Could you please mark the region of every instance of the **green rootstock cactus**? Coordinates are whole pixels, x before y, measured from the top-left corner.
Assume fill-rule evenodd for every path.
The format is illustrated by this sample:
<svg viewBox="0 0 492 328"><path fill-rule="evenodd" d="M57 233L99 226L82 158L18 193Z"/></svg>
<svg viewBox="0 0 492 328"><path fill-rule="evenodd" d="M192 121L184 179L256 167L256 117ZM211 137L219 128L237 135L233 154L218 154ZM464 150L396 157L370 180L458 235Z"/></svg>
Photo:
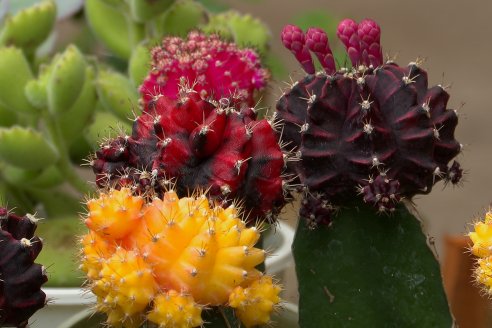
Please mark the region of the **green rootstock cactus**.
<svg viewBox="0 0 492 328"><path fill-rule="evenodd" d="M451 327L453 322L443 288L439 264L429 246L431 242L422 232L421 223L403 206L399 205L392 216L379 215L366 204L360 202L351 204L334 218L330 227L324 226L314 230L310 229L306 220L300 220L293 246L293 251L299 283L300 304L299 323L301 327L320 327L320 322L324 323L324 327Z"/></svg>
<svg viewBox="0 0 492 328"><path fill-rule="evenodd" d="M294 55L308 74L284 93L277 103L276 118L280 137L296 154L298 160L287 163L303 192L300 214L301 218L293 248L300 289L300 322L302 327L318 327L321 321L328 327L450 327L452 322L442 284L439 267L417 220L400 202L404 199L411 199L414 195L429 193L435 183L442 180L446 183L458 184L463 173L459 163L453 160L461 151L462 145L454 139L454 130L458 120L456 111L447 108L448 95L442 86L428 88L427 74L416 61L403 68L392 62L384 63L380 43L380 28L374 21L366 19L359 24L347 18L338 25L337 34L347 50L353 68L337 68L326 32L319 28L311 28L305 33L297 26L287 25L282 32L282 42ZM311 53L318 58L324 71L316 73Z"/></svg>

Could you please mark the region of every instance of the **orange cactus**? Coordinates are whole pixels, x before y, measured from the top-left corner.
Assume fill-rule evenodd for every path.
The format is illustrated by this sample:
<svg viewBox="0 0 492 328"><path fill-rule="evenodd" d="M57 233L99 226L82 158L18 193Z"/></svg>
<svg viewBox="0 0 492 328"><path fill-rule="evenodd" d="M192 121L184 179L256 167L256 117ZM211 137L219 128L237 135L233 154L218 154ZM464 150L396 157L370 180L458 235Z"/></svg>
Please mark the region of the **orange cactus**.
<svg viewBox="0 0 492 328"><path fill-rule="evenodd" d="M278 295L281 289L254 267L265 261L266 251L254 247L260 236L258 229L254 227L248 228L238 214L238 209L232 206L225 209L211 204L205 196L179 198L174 191L167 191L161 199L156 198L145 204L143 198L132 195L128 188L102 193L98 199L88 200L89 216L86 222L91 231L82 239L83 253L81 268L88 274L90 288L98 297L97 309L108 314L108 324L114 326L132 327L146 320L156 323L161 327L194 327L202 325L201 313L203 306L218 306L229 305L237 309L238 316L247 327L268 322L271 313L280 301Z"/></svg>

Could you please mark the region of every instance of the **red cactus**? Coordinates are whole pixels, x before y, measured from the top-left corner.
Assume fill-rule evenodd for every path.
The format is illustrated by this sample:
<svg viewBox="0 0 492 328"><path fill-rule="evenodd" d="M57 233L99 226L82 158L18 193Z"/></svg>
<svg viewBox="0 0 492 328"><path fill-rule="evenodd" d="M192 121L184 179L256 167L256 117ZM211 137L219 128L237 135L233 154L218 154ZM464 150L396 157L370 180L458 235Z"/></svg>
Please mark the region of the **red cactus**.
<svg viewBox="0 0 492 328"><path fill-rule="evenodd" d="M448 167L450 161L461 152L461 145L454 139L454 132L458 119L455 111L446 108L449 95L440 85L428 89L426 72L415 63L410 63L408 67L402 67L390 62L382 65L382 54L379 42L380 28L374 21L366 20L358 24L351 20L343 20L338 27L338 35L346 47L353 65L352 69L342 68L336 72L323 60L332 55L322 30L308 31L308 35L317 35L307 39L320 40L315 47L305 41L320 60L326 71L314 75L310 69L306 70L307 76L293 85L277 102L277 120L284 124L281 137L296 152L302 161L290 163L290 169L298 176L308 195L303 208L303 216L310 217L323 213L322 218L309 218L317 222L328 222L329 211L317 209L320 203L339 205L357 195L357 189L361 192L364 200L374 205L379 211L392 211L402 197L410 198L416 194L429 193L436 182L442 179L456 184L463 175L458 163ZM293 31L293 26L286 26L285 31ZM302 57L301 65L305 66L306 58Z"/></svg>
<svg viewBox="0 0 492 328"><path fill-rule="evenodd" d="M6 208L0 208L0 322L0 326L7 326L26 327L29 319L35 312L44 306L46 301L46 296L40 288L47 280L44 268L40 265L34 263L35 260L42 248L42 241L34 234L36 227L36 219L31 215L27 215L22 217L9 213Z"/></svg>
<svg viewBox="0 0 492 328"><path fill-rule="evenodd" d="M176 189L181 196L185 196L191 191L198 188L208 189L209 195L216 199L225 200L235 199L242 202L251 219L275 216L284 202L284 186L281 176L284 166L284 158L275 133L267 120L256 120L254 110L247 107L237 110L229 105L234 102L224 98L217 102L203 100L196 92L188 90L186 96L181 89L182 97L179 102L162 96L149 105L147 111L135 120L132 136L116 138L103 145L92 162L92 167L97 176L97 182L100 187L111 185L123 186L134 185L140 193L150 189L160 194L166 189L170 178L175 178Z"/></svg>
<svg viewBox="0 0 492 328"><path fill-rule="evenodd" d="M255 103L254 94L255 90L261 89L265 86L268 75L267 71L261 67L259 57L253 49L238 49L235 44L221 41L217 35L207 36L198 32L190 32L187 39L176 37L165 37L161 46L152 49L152 69L140 88L140 92L145 107L159 96L163 95L170 99L175 100L179 97L178 89L180 84L187 83L203 97L212 97L217 100L223 97L229 97L233 95L239 96L238 100L252 107Z"/></svg>

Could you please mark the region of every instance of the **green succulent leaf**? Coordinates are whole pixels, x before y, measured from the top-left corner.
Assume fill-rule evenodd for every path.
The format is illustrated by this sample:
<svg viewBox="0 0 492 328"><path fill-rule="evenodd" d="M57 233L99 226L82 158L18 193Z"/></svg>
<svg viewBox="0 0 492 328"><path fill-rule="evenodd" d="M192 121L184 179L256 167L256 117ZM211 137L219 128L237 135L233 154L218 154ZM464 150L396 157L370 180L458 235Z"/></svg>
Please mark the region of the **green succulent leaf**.
<svg viewBox="0 0 492 328"><path fill-rule="evenodd" d="M144 23L163 13L172 5L175 0L158 0L160 1L152 0L126 0L129 4L130 12L134 20L141 23Z"/></svg>
<svg viewBox="0 0 492 328"><path fill-rule="evenodd" d="M250 15L243 15L235 11L229 11L214 15L211 15L209 22L203 26L203 30L207 33L217 33L226 38L233 40L239 47L253 47L262 53L266 53L271 39L271 33L268 27L264 23L259 20L254 18Z"/></svg>
<svg viewBox="0 0 492 328"><path fill-rule="evenodd" d="M150 65L151 57L149 48L150 46L150 42L144 41L137 46L133 51L131 57L129 61L128 72L129 76L135 87L138 87L143 81L148 74L151 69L151 63Z"/></svg>
<svg viewBox="0 0 492 328"><path fill-rule="evenodd" d="M228 9L227 5L225 5L222 1L218 0L199 0L199 1L209 12L214 13L219 13Z"/></svg>
<svg viewBox="0 0 492 328"><path fill-rule="evenodd" d="M33 188L41 189L52 188L61 184L65 181L65 177L55 165L51 165L50 167L44 168L40 174L29 182L29 186Z"/></svg>
<svg viewBox="0 0 492 328"><path fill-rule="evenodd" d="M53 63L53 67L47 85L47 98L50 112L54 114L68 111L78 98L84 84L87 64L83 55L75 45L69 45L66 49Z"/></svg>
<svg viewBox="0 0 492 328"><path fill-rule="evenodd" d="M56 19L56 6L54 2L49 0L41 2L18 12L14 15L6 19L0 33L0 45L14 45L22 48L29 53L34 52L37 47L48 37L52 30Z"/></svg>
<svg viewBox="0 0 492 328"><path fill-rule="evenodd" d="M31 80L26 84L25 89L25 97L29 100L30 104L38 109L42 109L47 108L48 104L47 94L46 90L46 86L41 83L37 80Z"/></svg>
<svg viewBox="0 0 492 328"><path fill-rule="evenodd" d="M42 169L34 169L36 170L29 169L25 169L9 165L4 165L2 168L2 175L6 181L13 185L18 186L22 188L27 184L33 179L37 177L41 172Z"/></svg>
<svg viewBox="0 0 492 328"><path fill-rule="evenodd" d="M20 113L37 114L38 110L34 107L33 107L24 94L24 89L26 85L33 77L30 67L23 53L20 49L13 47L2 47L0 51L0 103L6 108L14 112Z"/></svg>
<svg viewBox="0 0 492 328"><path fill-rule="evenodd" d="M130 134L132 130L128 120L121 120L117 117L111 113L102 111L96 111L94 116L94 120L86 132L86 136L87 140L92 147L99 147L101 140L109 136L113 136L119 133Z"/></svg>
<svg viewBox="0 0 492 328"><path fill-rule="evenodd" d="M25 89L25 96L33 106L40 110L48 108L48 100L47 87L53 65L51 64L42 64L39 68L39 73L38 78L30 81L26 84ZM55 62L60 55L61 54L57 54L51 62Z"/></svg>
<svg viewBox="0 0 492 328"><path fill-rule="evenodd" d="M138 107L138 93L132 82L123 74L108 70L100 70L98 74L97 83L97 90L101 103L105 109L111 112L124 121L128 121L133 115L132 110Z"/></svg>
<svg viewBox="0 0 492 328"><path fill-rule="evenodd" d="M15 208L18 215L23 215L27 213L34 213L34 204L31 198L22 191L8 183L8 182L0 177L0 205L6 206L10 208Z"/></svg>
<svg viewBox="0 0 492 328"><path fill-rule="evenodd" d="M0 128L0 159L13 166L24 169L33 170L40 169L56 163L59 157L57 151L51 143L44 139L42 134L34 130L17 126L9 128Z"/></svg>
<svg viewBox="0 0 492 328"><path fill-rule="evenodd" d="M85 70L85 78L83 87L74 104L65 112L61 113L58 119L59 125L65 141L69 145L79 137L90 122L97 100L97 96L95 84L95 72L93 67L89 66Z"/></svg>
<svg viewBox="0 0 492 328"><path fill-rule="evenodd" d="M35 188L40 189L52 188L60 184L64 181L64 177L56 167L57 166L52 165L46 168L36 169L35 170L18 168L10 165L6 165L3 169L3 175L6 181L7 181L13 185L20 186L27 189Z"/></svg>
<svg viewBox="0 0 492 328"><path fill-rule="evenodd" d="M92 30L95 35L109 50L117 56L126 60L130 58L133 49L139 42L145 38L145 33L143 25L132 21L127 18L125 13L121 11L116 7L102 0L85 0L85 15Z"/></svg>
<svg viewBox="0 0 492 328"><path fill-rule="evenodd" d="M198 2L191 0L177 0L157 21L157 29L160 34L169 35L175 35L184 37L190 31L197 28L199 25L203 25L208 19L208 14L205 8Z"/></svg>
<svg viewBox="0 0 492 328"><path fill-rule="evenodd" d="M323 226L313 230L308 229L305 219L300 220L293 245L293 250L299 284L300 301L299 306L299 323L302 328L319 327L321 322L325 327L452 327L452 320L443 287L439 264L428 245L420 223L403 205L399 206L392 216L378 215L372 207L364 204L355 203L350 207L343 209L334 219L330 227Z"/></svg>
<svg viewBox="0 0 492 328"><path fill-rule="evenodd" d="M0 105L0 127L9 127L17 123L17 116L14 112L10 111L7 109L1 104Z"/></svg>

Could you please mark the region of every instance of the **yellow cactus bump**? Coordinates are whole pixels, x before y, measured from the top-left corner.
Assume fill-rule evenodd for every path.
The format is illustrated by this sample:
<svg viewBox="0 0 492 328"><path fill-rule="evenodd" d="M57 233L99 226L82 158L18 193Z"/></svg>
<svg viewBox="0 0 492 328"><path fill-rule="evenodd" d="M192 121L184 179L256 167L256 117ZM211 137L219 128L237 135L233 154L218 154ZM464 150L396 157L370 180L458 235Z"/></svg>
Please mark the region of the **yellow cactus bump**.
<svg viewBox="0 0 492 328"><path fill-rule="evenodd" d="M204 325L201 315L203 309L215 306L230 306L246 327L269 323L272 311L278 306L280 287L274 283L271 277L262 275L255 267L265 261L265 251L254 247L260 236L258 229L246 226L234 206L223 208L210 203L204 195L180 199L173 190L166 192L162 198L156 198L149 202L140 197L134 196L129 189L123 188L119 190L110 190L87 202L89 210L86 223L91 231L81 239L83 246L81 267L87 274L89 286L98 299L97 310L108 314L108 325L118 327L137 327L144 321L152 322L159 327L195 327Z"/></svg>
<svg viewBox="0 0 492 328"><path fill-rule="evenodd" d="M487 293L492 295L492 212L490 211L485 214L484 221L480 221L474 224L474 231L469 233L469 236L473 243L471 250L473 254L479 257L474 273L476 281L484 286Z"/></svg>

